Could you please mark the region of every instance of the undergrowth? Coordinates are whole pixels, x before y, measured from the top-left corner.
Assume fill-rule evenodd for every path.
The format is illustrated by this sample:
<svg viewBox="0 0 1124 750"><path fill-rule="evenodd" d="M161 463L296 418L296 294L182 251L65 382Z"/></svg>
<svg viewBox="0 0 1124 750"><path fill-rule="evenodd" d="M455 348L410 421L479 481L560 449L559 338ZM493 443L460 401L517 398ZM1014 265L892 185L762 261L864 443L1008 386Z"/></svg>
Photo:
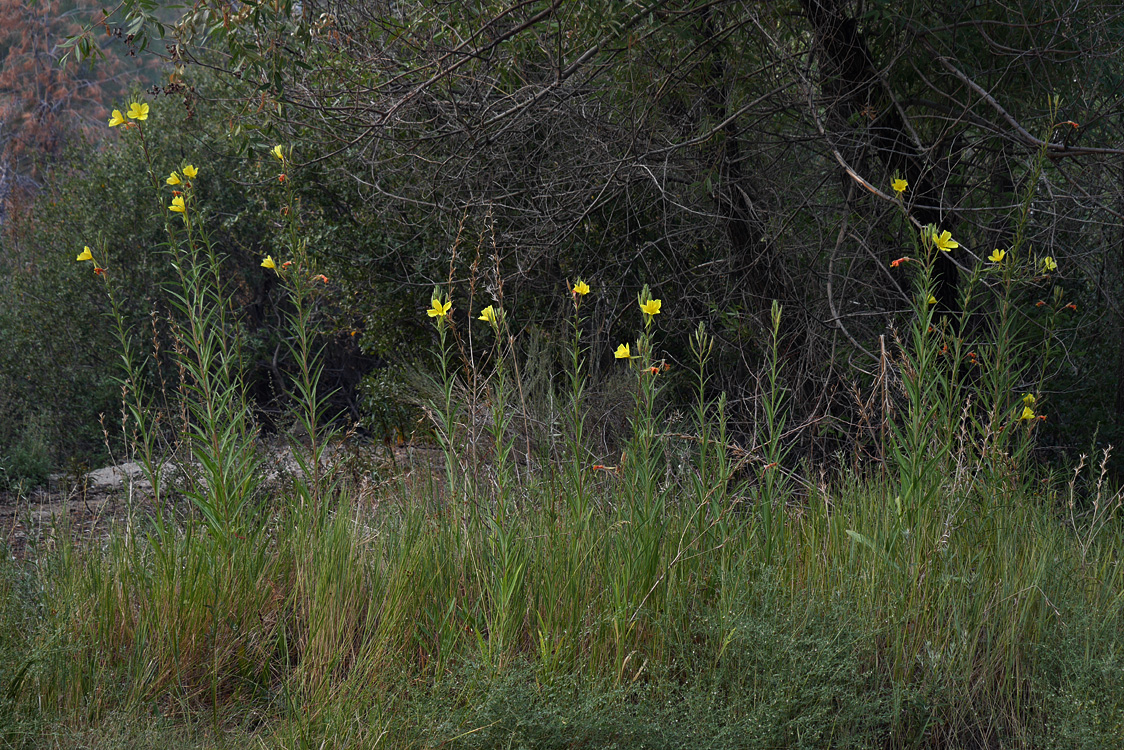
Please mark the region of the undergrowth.
<svg viewBox="0 0 1124 750"><path fill-rule="evenodd" d="M0 736L12 748L110 743L167 727L164 746L369 747L740 747L967 748L1112 747L1124 744L1120 495L1097 474L1105 455L1068 481L1040 472L1028 458L1045 400L1029 351L1044 345L1006 304L1019 286L1042 283L1042 262L1015 244L989 265L978 258L962 304L996 311L974 342L957 314L933 309L932 267L951 239L934 227L916 228L916 305L891 367L899 379L886 425L885 462L813 483L788 461L779 305L771 310L772 349L762 385L762 430L745 449L726 433L725 400L707 389L710 336L701 326L694 337L696 397L692 423L673 434L666 429L661 394L668 367L659 353L659 320L674 309L645 286L637 294L637 336L614 351L633 388L628 438L611 456L595 452L586 420L588 325L581 302L595 291L578 278L568 288L574 307L567 371L556 394L564 418L547 425L527 408L512 313L504 309L502 278L490 279L491 303L466 315L452 282L431 295L437 357L422 397L443 462L440 468L351 480L347 467L332 461L308 311L324 279L305 252L291 192L281 217L290 223L290 245L262 262L290 294L293 414L298 471L269 479L242 377L238 320L190 183L196 169L187 164L165 179L181 193L171 205L153 177L169 238L163 252L175 272L169 284L183 321L172 330L181 381L162 404L143 400L144 360L121 331L127 431L152 489L108 539L69 539L25 566L5 557L1 569ZM299 177L288 150L276 147L284 187ZM112 300L113 267L97 265ZM98 264L109 248L83 252Z"/></svg>

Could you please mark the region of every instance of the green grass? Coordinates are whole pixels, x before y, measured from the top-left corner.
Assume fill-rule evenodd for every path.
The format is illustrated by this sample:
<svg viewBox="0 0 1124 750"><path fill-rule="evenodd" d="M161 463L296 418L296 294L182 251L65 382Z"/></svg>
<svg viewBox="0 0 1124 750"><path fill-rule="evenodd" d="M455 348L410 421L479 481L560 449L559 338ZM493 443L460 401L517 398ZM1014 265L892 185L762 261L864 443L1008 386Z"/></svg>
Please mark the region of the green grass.
<svg viewBox="0 0 1124 750"><path fill-rule="evenodd" d="M278 274L290 303L293 415L308 439L292 441L307 480L268 486L244 379L240 328L192 192L185 217L167 221L178 323L171 331L180 386L154 403L144 385L145 361L118 311L127 425L155 496L103 540L63 541L27 563L0 562L0 738L7 747L525 748L1108 748L1124 746L1124 586L1120 493L1104 482L1104 461L1067 483L1039 471L1029 460L1039 403L1027 354L1034 346L1016 315L983 335L992 343L962 341L928 303L935 252L923 231L914 254L922 259L911 331L881 366L901 380L880 394L884 464L810 484L789 467L778 304L758 407L765 418L747 453L727 438L724 397L709 401L706 366L713 342L702 325L693 338L694 417L674 435L663 433L663 382L657 317L647 311L633 357L618 363L633 375L628 435L617 435L612 468L585 425L587 382L581 295L575 294L566 384L548 399L557 409L533 420L502 298L483 331L491 350L479 353L437 301L437 374L424 400L445 465L432 481L382 477L375 494L324 464L328 442L312 326L316 270L298 230L289 180L289 249ZM164 480L159 462L171 453L189 468L181 487ZM964 295L965 317L987 273L977 269ZM1015 277L1005 270L998 302L1010 299ZM650 311L651 290L644 286L636 301ZM434 299L454 304L451 292L435 288Z"/></svg>
<svg viewBox="0 0 1124 750"><path fill-rule="evenodd" d="M905 533L887 486L856 480L784 505L784 548L766 564L759 520L745 500L705 523L688 492L667 490L664 516L646 526L613 501L622 495L617 477L600 475L592 481L595 509L581 516L548 501L561 488L547 481L524 487L523 501L502 530L482 512L471 522L441 498L395 486L373 511L353 508L343 488L321 514L302 512L294 501L262 519L264 532L251 543L221 548L198 523L127 537L119 530L106 545L65 546L29 568L5 563L2 733L10 747L78 746L108 721L105 748L121 733L159 731L146 717L163 716L170 736L203 723L212 737L250 732L267 747L496 747L1111 747L1124 737L1124 671L1119 528L1108 528L1083 551L1052 496L989 488L946 493Z"/></svg>

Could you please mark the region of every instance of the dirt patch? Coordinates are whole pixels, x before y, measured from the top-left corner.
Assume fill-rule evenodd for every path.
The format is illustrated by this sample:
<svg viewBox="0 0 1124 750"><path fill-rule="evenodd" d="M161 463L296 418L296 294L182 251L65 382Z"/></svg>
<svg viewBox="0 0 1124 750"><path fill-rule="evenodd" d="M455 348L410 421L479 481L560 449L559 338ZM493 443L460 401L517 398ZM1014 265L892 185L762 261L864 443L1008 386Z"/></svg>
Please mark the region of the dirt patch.
<svg viewBox="0 0 1124 750"><path fill-rule="evenodd" d="M47 486L26 493L0 492L0 536L13 556L24 559L51 548L64 536L87 542L106 538L113 526L127 518L131 512L152 512L151 484L146 480L143 467L134 461L104 467L80 476L52 475ZM399 479L442 471L443 454L430 446L339 445L329 451L328 467L340 472L357 491L360 500L377 497L379 486ZM266 456L262 468L265 482L268 487L282 488L302 471L288 446L265 447ZM164 476L174 483L182 468L169 463L163 467Z"/></svg>

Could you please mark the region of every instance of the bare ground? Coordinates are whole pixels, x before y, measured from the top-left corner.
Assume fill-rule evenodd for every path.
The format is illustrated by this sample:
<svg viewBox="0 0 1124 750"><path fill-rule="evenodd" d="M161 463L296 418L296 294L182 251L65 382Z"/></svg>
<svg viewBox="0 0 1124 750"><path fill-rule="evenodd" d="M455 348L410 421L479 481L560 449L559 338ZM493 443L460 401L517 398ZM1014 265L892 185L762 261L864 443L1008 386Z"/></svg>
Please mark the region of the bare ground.
<svg viewBox="0 0 1124 750"><path fill-rule="evenodd" d="M82 476L52 475L47 486L23 493L0 491L0 538L14 558L25 559L50 548L65 534L77 542L104 539L113 527L128 517L131 511L150 512L152 507L151 488L140 465L129 462L98 469ZM348 478L357 491L360 501L372 501L378 494L378 487L384 483L430 475L441 466L441 453L430 446L362 446L348 445L330 451L331 466ZM289 478L301 473L288 447L274 446L268 449L264 468L267 483L279 487Z"/></svg>

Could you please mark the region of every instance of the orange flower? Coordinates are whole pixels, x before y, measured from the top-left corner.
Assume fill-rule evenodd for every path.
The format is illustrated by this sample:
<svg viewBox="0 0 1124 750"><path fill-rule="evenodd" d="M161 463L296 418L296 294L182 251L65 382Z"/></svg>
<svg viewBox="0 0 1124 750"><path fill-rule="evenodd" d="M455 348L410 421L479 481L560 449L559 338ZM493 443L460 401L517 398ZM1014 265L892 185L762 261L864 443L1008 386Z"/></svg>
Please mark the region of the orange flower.
<svg viewBox="0 0 1124 750"><path fill-rule="evenodd" d="M284 184L287 178L287 174L280 174L278 177L280 183Z"/></svg>
<svg viewBox="0 0 1124 750"><path fill-rule="evenodd" d="M912 259L904 256L903 257L893 260L890 265L892 268L896 268L900 266L903 262L907 262Z"/></svg>
<svg viewBox="0 0 1124 750"><path fill-rule="evenodd" d="M313 280L318 280L326 284L328 283L328 278L324 275L323 274L319 274L319 275L313 277Z"/></svg>
<svg viewBox="0 0 1124 750"><path fill-rule="evenodd" d="M1077 311L1077 307L1075 303L1071 303L1067 305L1066 304L1065 308L1075 312Z"/></svg>
<svg viewBox="0 0 1124 750"><path fill-rule="evenodd" d="M100 276L105 274L106 270L105 268L95 266L94 271L95 274Z"/></svg>
<svg viewBox="0 0 1124 750"><path fill-rule="evenodd" d="M1041 307L1045 305L1046 304L1045 302L1040 300L1040 301L1037 302L1035 306L1037 307Z"/></svg>
<svg viewBox="0 0 1124 750"><path fill-rule="evenodd" d="M292 263L292 261L286 261L282 263L282 269L287 269Z"/></svg>

